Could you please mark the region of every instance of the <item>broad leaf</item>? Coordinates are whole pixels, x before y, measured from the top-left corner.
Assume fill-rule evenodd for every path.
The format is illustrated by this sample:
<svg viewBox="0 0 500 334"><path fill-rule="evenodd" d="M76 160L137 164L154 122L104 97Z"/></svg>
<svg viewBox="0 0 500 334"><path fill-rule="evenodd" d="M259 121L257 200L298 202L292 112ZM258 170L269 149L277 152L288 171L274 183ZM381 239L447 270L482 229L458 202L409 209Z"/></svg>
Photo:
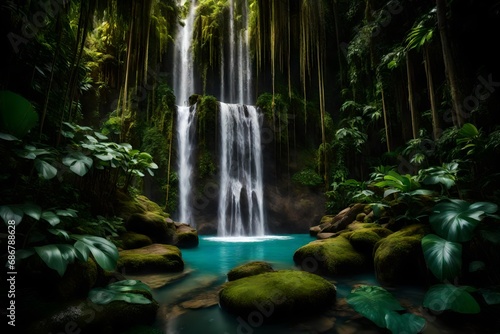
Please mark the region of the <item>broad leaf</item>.
<svg viewBox="0 0 500 334"><path fill-rule="evenodd" d="M361 314L372 321L378 326L384 328L386 327L386 321L385 316L390 311L405 310L403 308L395 297L383 288L376 286L372 286L362 285L352 290L346 298L348 304L352 306L354 310Z"/></svg>
<svg viewBox="0 0 500 334"><path fill-rule="evenodd" d="M42 210L40 206L36 204L27 202L29 203L25 203L21 206L24 213L32 218L36 220L38 220L41 218Z"/></svg>
<svg viewBox="0 0 500 334"><path fill-rule="evenodd" d="M14 221L16 226L20 223L24 215L24 212L20 208L16 206L11 206L3 205L1 206L0 207L0 216L7 225L9 221Z"/></svg>
<svg viewBox="0 0 500 334"><path fill-rule="evenodd" d="M69 167L71 171L80 176L84 176L88 172L90 168L93 164L93 160L91 158L80 152L74 152L69 155L63 158L63 164Z"/></svg>
<svg viewBox="0 0 500 334"><path fill-rule="evenodd" d="M447 279L452 280L460 274L461 267L462 245L454 242L448 241L432 234L428 234L422 238L421 242L425 260L427 265L430 270L439 280L443 280Z"/></svg>
<svg viewBox="0 0 500 334"><path fill-rule="evenodd" d="M34 161L35 167L39 173L39 174L42 178L46 180L51 179L57 175L57 169L46 161L39 159L35 159Z"/></svg>
<svg viewBox="0 0 500 334"><path fill-rule="evenodd" d="M434 206L433 211L429 219L431 225L437 234L451 241L461 242L468 241L473 237L474 230L478 224L483 218L485 213L493 213L497 211L497 205L489 202L478 202L471 204L465 201L456 199L450 200L448 201L440 202Z"/></svg>
<svg viewBox="0 0 500 334"><path fill-rule="evenodd" d="M41 213L41 218L47 221L50 225L55 226L60 223L60 219L58 215L51 211L45 211Z"/></svg>
<svg viewBox="0 0 500 334"><path fill-rule="evenodd" d="M103 288L95 288L90 290L88 296L91 301L96 304L107 304L113 301L124 301L128 303L137 304L150 304L152 301L147 298L140 293L122 292L114 290Z"/></svg>
<svg viewBox="0 0 500 334"><path fill-rule="evenodd" d="M139 290L143 290L151 292L151 288L146 284L138 280L134 280L130 279L128 280L122 280L109 285L108 286L107 288L112 290L124 292L129 291Z"/></svg>
<svg viewBox="0 0 500 334"><path fill-rule="evenodd" d="M94 236L88 235L71 235L71 237L77 241L74 245L78 252L80 252L83 257L87 258L90 251L99 266L106 270L114 270L118 259L119 255L118 251L115 245L108 240L101 237Z"/></svg>
<svg viewBox="0 0 500 334"><path fill-rule="evenodd" d="M70 245L66 244L51 244L38 247L34 247L35 251L46 264L50 268L56 270L60 276L63 276L66 270L68 264L74 262L76 255L74 247Z"/></svg>
<svg viewBox="0 0 500 334"><path fill-rule="evenodd" d="M498 289L480 289L479 291L482 295L485 301L488 305L500 304L500 288L496 288Z"/></svg>
<svg viewBox="0 0 500 334"><path fill-rule="evenodd" d="M392 333L397 334L403 334L401 333L410 334L414 334L421 333L426 324L426 320L421 317L411 313L400 314L394 311L390 311L385 315L386 326Z"/></svg>
<svg viewBox="0 0 500 334"><path fill-rule="evenodd" d="M433 286L429 289L424 297L423 306L438 312L448 310L460 313L474 314L480 312L480 306L470 293L476 290L474 288L467 286L459 286L459 287L449 284L439 284Z"/></svg>

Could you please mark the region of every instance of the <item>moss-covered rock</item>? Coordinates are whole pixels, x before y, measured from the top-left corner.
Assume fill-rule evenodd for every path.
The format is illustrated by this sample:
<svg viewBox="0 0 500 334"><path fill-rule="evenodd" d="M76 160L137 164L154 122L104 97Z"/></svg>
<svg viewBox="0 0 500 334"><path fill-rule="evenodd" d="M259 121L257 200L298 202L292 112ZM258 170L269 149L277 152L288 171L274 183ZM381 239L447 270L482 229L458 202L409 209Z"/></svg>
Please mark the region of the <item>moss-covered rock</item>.
<svg viewBox="0 0 500 334"><path fill-rule="evenodd" d="M144 213L133 213L126 222L125 226L128 231L134 232L148 236L154 243L172 244L174 242L175 230L175 224L166 222L166 217L154 212L148 211Z"/></svg>
<svg viewBox="0 0 500 334"><path fill-rule="evenodd" d="M352 246L347 238L342 235L338 237L314 241L296 250L293 256L294 262L303 270L311 272L333 276L336 275L344 275L358 273L366 271L371 260L359 252Z"/></svg>
<svg viewBox="0 0 500 334"><path fill-rule="evenodd" d="M365 228L360 228L353 231L347 237L351 244L355 249L363 254L367 257L372 258L373 254L374 247L377 242L393 233L392 231L385 228L379 227L369 227ZM363 224L366 225L373 225L371 224Z"/></svg>
<svg viewBox="0 0 500 334"><path fill-rule="evenodd" d="M250 321L263 323L270 320L288 317L299 317L323 311L327 309L335 302L336 288L332 283L320 276L301 271L291 270L282 270L250 276L226 283L219 293L219 303L222 309L234 314L245 317Z"/></svg>
<svg viewBox="0 0 500 334"><path fill-rule="evenodd" d="M176 223L176 233L174 239L174 245L180 248L192 248L197 247L199 243L199 239L197 230L191 227L190 225L181 223Z"/></svg>
<svg viewBox="0 0 500 334"><path fill-rule="evenodd" d="M402 228L401 230L390 235L376 243L374 249L374 263L376 276L379 282L388 285L393 285L422 282L425 276L426 268L421 245L421 240L425 234L429 233L429 227L421 224L416 224Z"/></svg>
<svg viewBox="0 0 500 334"><path fill-rule="evenodd" d="M126 232L120 236L121 241L121 245L123 249L132 249L139 248L150 245L153 243L151 239L151 238L146 235L134 232Z"/></svg>
<svg viewBox="0 0 500 334"><path fill-rule="evenodd" d="M180 248L172 245L156 244L150 245L136 249L124 250L120 251L120 255L117 264L117 269L122 270L128 273L167 272L178 272L184 270L184 263L182 259Z"/></svg>
<svg viewBox="0 0 500 334"><path fill-rule="evenodd" d="M264 261L253 261L241 265L234 268L230 270L227 274L228 281L232 281L246 277L255 275L267 272L271 272L274 271L273 267L268 263Z"/></svg>
<svg viewBox="0 0 500 334"><path fill-rule="evenodd" d="M86 262L76 261L68 265L66 271L57 284L56 288L60 296L65 299L70 299L70 298L87 296L88 292L96 283L98 275L98 270L96 262L90 257Z"/></svg>

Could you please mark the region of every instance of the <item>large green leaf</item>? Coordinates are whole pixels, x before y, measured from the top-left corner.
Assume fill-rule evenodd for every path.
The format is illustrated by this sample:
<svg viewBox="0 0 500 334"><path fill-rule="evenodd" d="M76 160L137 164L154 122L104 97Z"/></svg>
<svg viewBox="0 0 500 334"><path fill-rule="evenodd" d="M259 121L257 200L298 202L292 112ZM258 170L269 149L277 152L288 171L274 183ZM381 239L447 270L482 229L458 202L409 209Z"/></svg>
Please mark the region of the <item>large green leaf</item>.
<svg viewBox="0 0 500 334"><path fill-rule="evenodd" d="M80 176L84 176L88 172L90 168L93 164L93 160L89 157L82 153L83 152L76 151L67 156L63 157L63 164L69 167L71 171Z"/></svg>
<svg viewBox="0 0 500 334"><path fill-rule="evenodd" d="M490 288L492 289L485 289L487 288L481 289L479 291L488 305L499 304L500 304L500 287L495 288L497 289Z"/></svg>
<svg viewBox="0 0 500 334"><path fill-rule="evenodd" d="M452 280L460 274L461 266L462 245L461 244L443 239L433 234L428 234L422 238L421 242L425 260L428 267L431 271L438 279L443 280L447 279Z"/></svg>
<svg viewBox="0 0 500 334"><path fill-rule="evenodd" d="M0 206L0 216L7 225L9 221L14 221L17 226L21 221L24 215L24 213L22 209L16 206L13 206L4 205Z"/></svg>
<svg viewBox="0 0 500 334"><path fill-rule="evenodd" d="M53 166L47 162L38 158L34 160L35 167L39 173L39 174L42 178L47 180L51 179L57 175L57 169Z"/></svg>
<svg viewBox="0 0 500 334"><path fill-rule="evenodd" d="M58 215L51 211L43 211L41 215L41 218L48 222L49 222L50 225L55 226L60 223L60 219Z"/></svg>
<svg viewBox="0 0 500 334"><path fill-rule="evenodd" d="M124 301L128 303L139 304L150 304L152 301L140 293L140 290L150 291L148 287L143 283L139 281L134 281L138 283L128 286L121 283L122 281L117 282L113 283L104 288L95 288L90 290L88 296L91 301L96 304L107 304L113 301ZM134 286L136 288L127 288ZM122 288L127 287L126 290Z"/></svg>
<svg viewBox="0 0 500 334"><path fill-rule="evenodd" d="M431 225L437 234L451 241L461 242L468 241L473 237L473 233L477 225L484 217L484 213L495 213L497 210L497 205L489 202L477 202L471 204L463 200L452 199L438 203L434 206L433 211L429 219Z"/></svg>
<svg viewBox="0 0 500 334"><path fill-rule="evenodd" d="M108 270L114 270L118 259L119 255L118 251L115 245L108 240L101 237L94 236L88 235L70 235L73 239L77 240L74 246L81 255L79 258L87 259L89 254L91 252L95 260L103 269Z"/></svg>
<svg viewBox="0 0 500 334"><path fill-rule="evenodd" d="M475 291L475 289L469 286L456 286L449 284L439 284L433 286L429 289L424 297L423 306L438 312L447 310L451 310L460 313L474 314L480 312L480 306L474 298L469 292Z"/></svg>
<svg viewBox="0 0 500 334"><path fill-rule="evenodd" d="M348 304L352 306L354 310L361 314L372 321L378 326L384 328L386 327L386 314L390 311L404 310L404 309L393 295L381 287L375 286L362 285L352 290L346 298Z"/></svg>
<svg viewBox="0 0 500 334"><path fill-rule="evenodd" d="M38 220L41 218L42 210L40 206L36 204L29 202L25 203L21 206L21 207L24 213L32 218L36 220Z"/></svg>
<svg viewBox="0 0 500 334"><path fill-rule="evenodd" d="M394 311L390 311L385 315L386 326L392 333L397 334L403 334L401 333L410 334L414 334L421 333L426 324L426 320L421 317L411 313L400 314Z"/></svg>
<svg viewBox="0 0 500 334"><path fill-rule="evenodd" d="M64 244L50 244L33 248L35 251L46 264L50 268L56 270L60 276L63 276L66 270L68 264L73 262L76 257L75 249L72 245Z"/></svg>

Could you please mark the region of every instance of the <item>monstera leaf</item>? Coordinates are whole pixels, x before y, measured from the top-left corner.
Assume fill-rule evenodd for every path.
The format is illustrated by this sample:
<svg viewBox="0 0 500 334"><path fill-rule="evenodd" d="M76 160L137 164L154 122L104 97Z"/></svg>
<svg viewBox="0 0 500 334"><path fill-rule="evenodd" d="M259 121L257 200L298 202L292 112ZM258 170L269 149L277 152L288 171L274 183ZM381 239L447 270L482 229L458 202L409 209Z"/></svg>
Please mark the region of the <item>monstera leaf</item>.
<svg viewBox="0 0 500 334"><path fill-rule="evenodd" d="M82 260L86 260L91 252L95 260L99 266L106 270L114 270L119 256L116 246L106 239L100 237L88 235L72 235L71 237L76 240L77 240L74 246L78 253L78 257Z"/></svg>
<svg viewBox="0 0 500 334"><path fill-rule="evenodd" d="M439 279L443 280L447 279L451 280L460 274L461 267L462 245L458 243L445 240L433 234L428 234L422 238L421 243L426 263L431 272Z"/></svg>
<svg viewBox="0 0 500 334"><path fill-rule="evenodd" d="M450 241L459 242L463 242L468 241L472 238L475 228L484 217L484 214L494 214L497 210L497 205L489 202L483 202L469 203L463 200L451 199L448 201L440 202L434 206L433 211L429 219L431 225L436 233Z"/></svg>
<svg viewBox="0 0 500 334"><path fill-rule="evenodd" d="M406 334L414 334L421 333L426 323L425 319L421 317L411 313L400 314L394 311L391 311L386 314L385 318L386 322L386 326L392 333L397 334L405 333Z"/></svg>
<svg viewBox="0 0 500 334"><path fill-rule="evenodd" d="M386 327L386 322L385 318L387 313L390 311L395 311L404 310L404 309L393 295L381 287L375 286L362 285L352 290L346 299L348 304L352 306L354 310L361 314L372 321L378 326L384 328Z"/></svg>
<svg viewBox="0 0 500 334"><path fill-rule="evenodd" d="M89 291L89 299L96 304L107 304L113 301L124 301L128 303L139 304L150 304L152 301L143 295L141 292L151 293L150 287L138 280L123 280L110 284L104 288L95 288Z"/></svg>
<svg viewBox="0 0 500 334"><path fill-rule="evenodd" d="M469 286L456 286L449 284L439 284L431 287L427 292L424 298L423 306L435 311L440 311L449 310L460 313L474 314L480 312L480 306L470 293L475 291L476 289Z"/></svg>

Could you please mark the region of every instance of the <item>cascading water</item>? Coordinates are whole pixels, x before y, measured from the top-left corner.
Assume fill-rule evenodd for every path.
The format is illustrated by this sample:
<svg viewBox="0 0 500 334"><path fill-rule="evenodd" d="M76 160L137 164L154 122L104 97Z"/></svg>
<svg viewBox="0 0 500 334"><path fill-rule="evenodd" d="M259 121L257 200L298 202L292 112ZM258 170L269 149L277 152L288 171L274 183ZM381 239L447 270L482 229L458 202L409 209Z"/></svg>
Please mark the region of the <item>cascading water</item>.
<svg viewBox="0 0 500 334"><path fill-rule="evenodd" d="M261 140L259 114L254 106L220 103L221 152L220 161L220 191L218 213L218 236L260 236L265 235L263 199Z"/></svg>
<svg viewBox="0 0 500 334"><path fill-rule="evenodd" d="M192 157L195 145L195 124L196 106L188 107L189 94L194 92L193 58L190 50L192 39L192 35L196 4L196 0L191 0L188 15L184 21L178 28L178 34L175 43L174 66L174 82L173 87L176 94L177 114L177 140L178 162L179 194L179 206L178 221L190 224L194 224L191 215L191 182L193 170ZM184 5L187 0L183 0L180 5Z"/></svg>

